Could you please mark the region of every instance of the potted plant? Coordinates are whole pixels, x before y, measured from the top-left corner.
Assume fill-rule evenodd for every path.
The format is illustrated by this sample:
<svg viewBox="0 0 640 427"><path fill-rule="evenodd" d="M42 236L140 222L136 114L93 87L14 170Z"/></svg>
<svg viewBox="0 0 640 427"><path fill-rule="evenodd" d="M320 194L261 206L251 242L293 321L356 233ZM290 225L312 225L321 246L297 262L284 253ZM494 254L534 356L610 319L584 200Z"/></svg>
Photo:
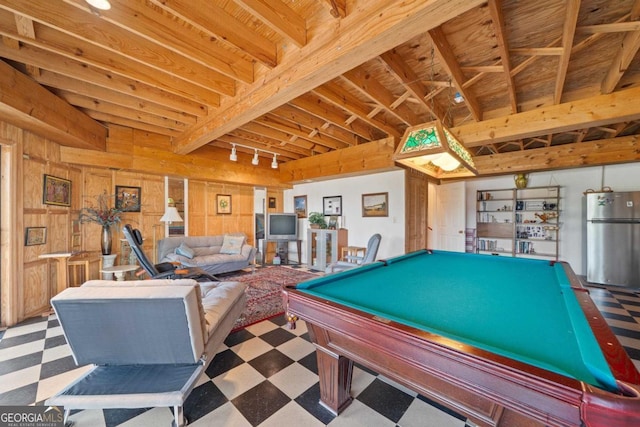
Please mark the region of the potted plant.
<svg viewBox="0 0 640 427"><path fill-rule="evenodd" d="M327 228L327 223L326 223L324 215L318 212L310 212L308 216L308 219L310 224L310 228L319 228L323 229Z"/></svg>

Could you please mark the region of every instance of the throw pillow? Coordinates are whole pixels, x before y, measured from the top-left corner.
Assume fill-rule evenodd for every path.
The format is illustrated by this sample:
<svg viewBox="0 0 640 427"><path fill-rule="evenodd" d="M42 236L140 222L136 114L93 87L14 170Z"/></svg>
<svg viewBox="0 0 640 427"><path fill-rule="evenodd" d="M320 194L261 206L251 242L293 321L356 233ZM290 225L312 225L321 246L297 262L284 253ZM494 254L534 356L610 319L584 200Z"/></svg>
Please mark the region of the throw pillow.
<svg viewBox="0 0 640 427"><path fill-rule="evenodd" d="M226 234L224 237L223 244L220 251L221 254L240 254L242 246L244 242L245 236L235 236Z"/></svg>
<svg viewBox="0 0 640 427"><path fill-rule="evenodd" d="M194 250L189 247L183 242L183 243L179 244L181 245L175 249L175 253L177 254L185 257L191 259L193 258L195 254Z"/></svg>

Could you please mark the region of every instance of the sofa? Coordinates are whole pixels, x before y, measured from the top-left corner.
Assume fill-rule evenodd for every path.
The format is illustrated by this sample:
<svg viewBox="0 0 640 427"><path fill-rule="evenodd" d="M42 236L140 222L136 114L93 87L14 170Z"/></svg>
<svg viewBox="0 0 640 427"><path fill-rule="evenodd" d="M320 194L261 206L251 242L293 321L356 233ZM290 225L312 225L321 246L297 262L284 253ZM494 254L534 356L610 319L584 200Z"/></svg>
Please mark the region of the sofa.
<svg viewBox="0 0 640 427"><path fill-rule="evenodd" d="M186 267L197 267L212 275L235 271L250 267L255 268L255 256L258 249L246 243L246 235L242 233L230 233L225 235L168 237L159 241L157 259L161 262L177 262Z"/></svg>
<svg viewBox="0 0 640 427"><path fill-rule="evenodd" d="M86 373L46 401L47 405L64 406L65 426L71 410L84 409L172 407L176 426L184 426L183 404L200 377L214 357L220 345L230 332L246 305L245 284L238 282L217 282L199 283L191 279L161 279L157 280L125 281L95 280L87 282L80 287L68 288L54 297L51 302L77 365L93 365Z"/></svg>

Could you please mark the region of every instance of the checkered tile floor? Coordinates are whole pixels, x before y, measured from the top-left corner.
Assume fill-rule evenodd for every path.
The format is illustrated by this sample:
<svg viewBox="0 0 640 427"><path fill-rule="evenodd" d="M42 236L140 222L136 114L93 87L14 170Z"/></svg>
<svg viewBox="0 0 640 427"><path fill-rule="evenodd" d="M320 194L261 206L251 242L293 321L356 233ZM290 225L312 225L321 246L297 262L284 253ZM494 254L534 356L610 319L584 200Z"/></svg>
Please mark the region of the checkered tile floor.
<svg viewBox="0 0 640 427"><path fill-rule="evenodd" d="M188 399L184 409L191 426L259 426L263 427L289 425L322 426L435 426L442 427L467 425L464 417L440 407L411 391L366 369L355 367L352 390L354 401L338 418L333 416L318 404L319 392L314 346L309 342L304 322L298 322L298 328L291 331L286 328L282 316L252 326L230 335ZM30 320L0 333L0 405L42 405L46 399L84 372L86 367L76 367L55 316ZM640 370L640 293L619 289L591 288L591 296L605 316L608 322ZM77 427L126 426L170 426L172 419L172 412L164 407L135 410L86 410L73 413L71 419Z"/></svg>

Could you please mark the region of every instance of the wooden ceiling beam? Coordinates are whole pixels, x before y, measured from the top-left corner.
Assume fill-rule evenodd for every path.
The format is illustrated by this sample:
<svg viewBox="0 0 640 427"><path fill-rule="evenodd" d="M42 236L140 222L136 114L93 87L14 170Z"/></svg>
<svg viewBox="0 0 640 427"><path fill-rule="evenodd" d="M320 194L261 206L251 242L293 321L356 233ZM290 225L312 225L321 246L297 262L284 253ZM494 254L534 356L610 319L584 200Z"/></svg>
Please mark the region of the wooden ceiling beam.
<svg viewBox="0 0 640 427"><path fill-rule="evenodd" d="M272 29L278 33L283 37L293 41L299 48L307 44L306 24L305 19L299 15L286 4L280 0L235 0L235 3L257 17Z"/></svg>
<svg viewBox="0 0 640 427"><path fill-rule="evenodd" d="M636 135L588 142L573 143L520 151L473 157L477 169L481 175L489 175L517 173L591 166L640 161L640 136Z"/></svg>
<svg viewBox="0 0 640 427"><path fill-rule="evenodd" d="M374 131L378 130L366 123L362 122L353 122L347 125L347 120L349 116L344 110L337 108L334 104L330 104L311 92L310 92L291 101L290 104L295 106L335 126L356 134L367 141L378 139L378 134Z"/></svg>
<svg viewBox="0 0 640 427"><path fill-rule="evenodd" d="M318 117L298 108L291 104L287 104L279 107L267 116L272 116L282 117L283 119L296 125L300 125L310 129L310 132L316 131L321 135L323 134L331 138L324 141L325 146L333 149L344 148L358 143L353 133L332 125L324 126L327 122Z"/></svg>
<svg viewBox="0 0 640 427"><path fill-rule="evenodd" d="M640 30L629 32L624 36L621 46L618 50L615 58L611 64L601 84L601 93L611 93L616 87L640 48ZM633 22L640 18L640 0L635 1L630 17Z"/></svg>
<svg viewBox="0 0 640 427"><path fill-rule="evenodd" d="M429 93L428 89L421 81L415 71L411 69L397 52L392 49L380 55L380 58L388 70L399 82L403 84L407 91L411 93L414 98L418 100L423 107L435 118L444 120L445 112L443 108L433 102L429 102L426 98Z"/></svg>
<svg viewBox="0 0 640 427"><path fill-rule="evenodd" d="M311 155L311 151L315 146L315 144L303 138L291 139L296 136L290 133L275 129L257 122L252 122L246 124L240 129L260 135L263 135L276 141L278 141L277 145L281 149L306 156Z"/></svg>
<svg viewBox="0 0 640 427"><path fill-rule="evenodd" d="M34 133L45 137L62 145L100 150L104 150L106 146L107 129L63 100L57 97L25 75L19 72L5 62L0 60L0 115L6 121Z"/></svg>
<svg viewBox="0 0 640 427"><path fill-rule="evenodd" d="M354 1L355 10L349 12L348 16L336 22L333 27L325 29L310 41L305 47L285 58L279 66L258 82L238 88L238 92L233 100L224 100L220 109L174 141L174 150L178 153L189 153L232 130L280 106L374 57L467 11L483 4L485 0L412 0L399 3L382 0Z"/></svg>
<svg viewBox="0 0 640 427"><path fill-rule="evenodd" d="M170 106L160 104L138 97L110 90L100 86L70 78L47 70L42 70L39 76L33 78L42 85L47 86L88 97L93 97L117 105L159 116L168 118L188 124L195 124L197 120L196 116L183 111L171 109Z"/></svg>
<svg viewBox="0 0 640 427"><path fill-rule="evenodd" d="M204 115L208 110L208 105L167 92L157 87L126 77L114 74L109 71L73 60L62 60L56 55L51 52L27 45L21 46L19 50L9 48L4 44L0 44L0 57L37 66L43 70L49 70L58 74L96 85L108 89L161 104L170 106L174 109L200 116Z"/></svg>
<svg viewBox="0 0 640 427"><path fill-rule="evenodd" d="M510 49L511 55L530 56L558 56L563 55L564 51L564 47L545 47L543 48L514 48Z"/></svg>
<svg viewBox="0 0 640 427"><path fill-rule="evenodd" d="M408 108L402 102L396 103L398 99L394 94L377 80L372 78L361 66L345 73L342 77L344 81L347 81L350 85L375 102L385 108L386 111L400 120L410 126L419 124L424 121Z"/></svg>
<svg viewBox="0 0 640 427"><path fill-rule="evenodd" d="M622 121L640 120L640 105L637 101L640 97L640 87L582 99L577 101L554 105L503 117L487 120L477 123L470 123L452 128L451 131L467 146L472 147L488 143L504 142L517 139L537 136L541 134L555 133L575 130L580 128L606 125Z"/></svg>
<svg viewBox="0 0 640 427"><path fill-rule="evenodd" d="M95 120L106 123L109 123L110 126L117 125L129 128L171 137L179 135L182 131L173 130L166 127L159 126L142 122L128 117L124 117L103 112L94 110L81 109L82 112Z"/></svg>
<svg viewBox="0 0 640 427"><path fill-rule="evenodd" d="M240 49L261 63L269 67L276 67L277 63L277 50L275 45L265 38L261 37L221 7L210 1L199 2L198 7L194 7L192 0L150 0L157 6L172 14L177 16L189 24L218 38Z"/></svg>
<svg viewBox="0 0 640 427"><path fill-rule="evenodd" d="M284 182L296 183L311 179L327 179L331 177L353 176L368 173L379 172L397 169L393 160L394 146L394 138L390 137L384 139L340 150L288 162L280 166L281 176Z"/></svg>
<svg viewBox="0 0 640 427"><path fill-rule="evenodd" d="M131 33L147 39L160 46L165 47L177 53L215 70L232 79L250 83L254 81L254 67L252 62L243 56L221 46L221 42L214 40L207 34L185 25L176 25L176 18L149 5L145 0L128 0L119 2L107 12L100 14L100 19L122 28ZM63 0L66 2L84 11L92 11L84 0Z"/></svg>
<svg viewBox="0 0 640 427"><path fill-rule="evenodd" d="M293 135L310 143L313 144L310 149L316 152L325 152L338 147L342 148L348 146L348 144L340 143L327 135L317 133L312 135L312 130L304 127L298 123L294 123L271 114L268 114L255 120L255 122L274 129Z"/></svg>
<svg viewBox="0 0 640 427"><path fill-rule="evenodd" d="M108 52L82 40L75 40L70 36L45 26L39 26L38 31L38 39L34 40L21 36L6 26L10 13L0 9L0 34L18 39L22 43L21 52L29 45L48 52L53 63L39 67L47 69L58 66L65 66L66 61L76 61L86 66L90 65L104 70L108 73L120 75L129 78L157 87L169 92L210 105L218 105L220 101L220 94L216 91L185 80L180 80L180 85L176 85L176 77L163 72L157 73L155 68L144 65L120 55L112 55ZM28 58L27 63L32 62Z"/></svg>
<svg viewBox="0 0 640 427"><path fill-rule="evenodd" d="M51 5L48 0L31 0L27 3L20 0L0 0L0 8L12 13L20 14L43 24L37 30L38 47L54 49L58 54L85 61L127 74L131 77L136 73L144 78L137 77L144 81L145 73L154 75L156 80L164 82L167 87L176 86L175 79L183 79L185 85L191 84L196 94L200 92L205 93L210 91L230 95L235 94L235 81L213 69L193 61L166 48L109 23L102 21L92 13L83 11L60 1L55 8L56 13L52 13Z"/></svg>
<svg viewBox="0 0 640 427"><path fill-rule="evenodd" d="M554 97L554 103L558 105L561 101L568 67L573 45L573 41L580 7L581 0L568 0L565 8L566 14L563 27L562 46L563 51L560 56L555 84Z"/></svg>
<svg viewBox="0 0 640 427"><path fill-rule="evenodd" d="M134 109L117 105L92 97L88 97L61 90L55 90L56 95L68 102L70 104L86 111L93 111L98 112L112 116L120 117L138 121L144 123L177 131L182 131L186 128L187 124L182 122Z"/></svg>
<svg viewBox="0 0 640 427"><path fill-rule="evenodd" d="M590 25L586 26L580 26L576 28L576 33L588 34L609 33L627 32L636 31L640 30L640 22L636 21L630 22L622 22L607 24Z"/></svg>
<svg viewBox="0 0 640 427"><path fill-rule="evenodd" d="M15 19L17 31L19 35L27 37L34 40L36 39L33 20L20 15L15 14ZM39 68L30 65L26 65L27 72L32 76L37 77L40 72Z"/></svg>
<svg viewBox="0 0 640 427"><path fill-rule="evenodd" d="M435 54L438 58L441 66L451 78L452 83L458 91L464 97L464 102L474 119L477 121L482 121L482 112L476 97L473 92L467 89L464 85L466 79L464 75L449 43L441 27L437 27L428 32L429 37L435 50ZM445 122L445 117L438 117Z"/></svg>
<svg viewBox="0 0 640 427"><path fill-rule="evenodd" d="M363 106L360 100L337 85L333 82L328 82L323 85L316 88L312 92L318 95L337 106L347 111L371 126L375 127L389 136L394 136L399 138L402 136L396 128L382 121L369 116L371 109Z"/></svg>
<svg viewBox="0 0 640 427"><path fill-rule="evenodd" d="M502 0L489 0L488 4L491 17L492 17L496 34L496 39L501 60L501 70L504 74L504 78L506 83L511 107L511 113L517 113L518 109L517 98L513 76L511 74L511 62L509 54L509 45L505 30L505 20L502 11Z"/></svg>
<svg viewBox="0 0 640 427"><path fill-rule="evenodd" d="M323 0L323 4L328 7L331 14L334 18L345 18L347 15L347 11L346 0Z"/></svg>

